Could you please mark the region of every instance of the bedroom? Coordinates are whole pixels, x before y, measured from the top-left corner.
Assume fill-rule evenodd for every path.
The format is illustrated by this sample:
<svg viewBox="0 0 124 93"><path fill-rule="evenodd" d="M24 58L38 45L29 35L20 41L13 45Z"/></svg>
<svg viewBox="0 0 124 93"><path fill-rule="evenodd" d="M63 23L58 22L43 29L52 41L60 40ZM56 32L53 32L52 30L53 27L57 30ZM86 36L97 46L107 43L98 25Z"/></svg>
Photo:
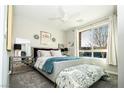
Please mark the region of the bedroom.
<svg viewBox="0 0 124 93"><path fill-rule="evenodd" d="M39 87L43 88L58 87L64 87L58 84L62 83L62 78L57 76L61 76L64 71L68 69L73 69L69 67L74 67L74 72L77 66L81 66L82 64L86 64L100 67L105 69L105 76L102 80L98 80L103 76L96 77L99 78L89 85L86 84L84 87L109 87L118 87L117 81L118 77L117 64L117 50L116 52L117 46L116 42L117 36L116 37L117 29L117 7L112 5L92 6L31 6L15 5L10 7L12 19L11 21L12 31L11 35L12 39L11 47L9 52L10 62L9 70L10 74L9 79L10 84L9 87ZM41 64L36 61L43 59L38 55L50 56L54 55L55 57L62 56L64 60L65 55L66 56L71 58L73 55L73 57L70 62L58 62L54 63L54 74L49 75L43 72L36 68L36 64ZM73 87L81 87L79 83L77 86L73 83ZM64 86L72 87L68 85L66 81ZM59 80L56 82L56 77ZM72 61L75 56L76 58ZM39 56L39 58L35 58ZM54 84L57 83L58 85ZM88 78L87 83L89 79ZM70 59L65 59L68 60ZM38 53L39 50L39 54Z"/></svg>

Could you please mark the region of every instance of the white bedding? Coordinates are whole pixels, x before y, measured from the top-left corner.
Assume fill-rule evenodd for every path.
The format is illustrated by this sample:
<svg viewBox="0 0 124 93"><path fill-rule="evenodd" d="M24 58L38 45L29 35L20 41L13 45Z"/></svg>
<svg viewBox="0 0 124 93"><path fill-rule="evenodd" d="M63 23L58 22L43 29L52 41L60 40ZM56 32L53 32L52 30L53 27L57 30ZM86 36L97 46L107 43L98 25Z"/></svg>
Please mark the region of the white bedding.
<svg viewBox="0 0 124 93"><path fill-rule="evenodd" d="M84 64L82 65L76 66L67 68L61 71L56 80L57 87L60 88L87 88L89 87L97 81L103 76L105 75L104 69L102 67L94 65Z"/></svg>
<svg viewBox="0 0 124 93"><path fill-rule="evenodd" d="M53 57L40 57L38 58L37 59L37 60L34 66L37 68L42 69L42 68L45 63L47 59L51 58Z"/></svg>
<svg viewBox="0 0 124 93"><path fill-rule="evenodd" d="M37 60L34 66L37 70L49 79L54 82L56 82L56 79L59 74L63 69L74 66L84 64L95 64L100 66L101 65L96 62L93 62L92 59L86 58L82 58L78 60L70 60L66 61L56 62L52 63L54 64L54 69L52 74L49 74L43 71L42 72L42 68L45 62L48 58L53 58L51 57L41 57L37 58ZM64 57L66 56L61 56Z"/></svg>
<svg viewBox="0 0 124 93"><path fill-rule="evenodd" d="M37 68L42 69L42 68L45 63L47 59L56 57L55 55L54 57L52 56L50 57L41 57L37 58L37 60L34 66ZM62 56L60 57L64 57L66 56ZM57 55L57 57L58 57L58 56Z"/></svg>
<svg viewBox="0 0 124 93"><path fill-rule="evenodd" d="M65 68L77 65L82 64L83 64L83 61L77 60L70 60L66 61L56 62L52 63L54 64L54 69L52 74L49 74L43 71L42 72L42 68L45 62L48 58L53 58L51 57L40 57L38 58L37 59L37 60L34 66L35 68L49 79L54 82L56 81L56 78L57 76L60 72L61 71ZM66 56L61 56L64 57Z"/></svg>

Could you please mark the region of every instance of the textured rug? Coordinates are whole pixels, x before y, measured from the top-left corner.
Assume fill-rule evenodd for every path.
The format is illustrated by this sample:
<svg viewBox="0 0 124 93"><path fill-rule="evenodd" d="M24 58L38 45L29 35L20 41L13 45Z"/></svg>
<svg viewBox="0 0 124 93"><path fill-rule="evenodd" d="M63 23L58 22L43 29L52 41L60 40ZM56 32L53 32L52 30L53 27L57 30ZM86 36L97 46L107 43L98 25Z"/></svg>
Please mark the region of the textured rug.
<svg viewBox="0 0 124 93"><path fill-rule="evenodd" d="M109 74L109 80L100 80L93 84L90 88L118 88L118 76L117 75Z"/></svg>
<svg viewBox="0 0 124 93"><path fill-rule="evenodd" d="M29 70L31 71L26 71L22 73L15 74L10 76L10 88L53 88L55 87L54 83L53 83L49 80L46 78L41 74L37 71L35 70ZM117 75L114 75L110 74L110 79L106 81L104 80L100 80L98 81L89 88L117 88Z"/></svg>

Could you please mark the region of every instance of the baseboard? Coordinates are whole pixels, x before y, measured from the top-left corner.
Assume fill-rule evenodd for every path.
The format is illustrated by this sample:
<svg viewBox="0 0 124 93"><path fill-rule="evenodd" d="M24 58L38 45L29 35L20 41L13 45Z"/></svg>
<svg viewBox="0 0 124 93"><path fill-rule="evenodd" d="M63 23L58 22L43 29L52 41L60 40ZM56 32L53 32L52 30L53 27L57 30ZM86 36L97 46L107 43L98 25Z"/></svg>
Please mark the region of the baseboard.
<svg viewBox="0 0 124 93"><path fill-rule="evenodd" d="M111 71L107 70L106 71L106 72L111 74L118 75L118 73L116 72Z"/></svg>

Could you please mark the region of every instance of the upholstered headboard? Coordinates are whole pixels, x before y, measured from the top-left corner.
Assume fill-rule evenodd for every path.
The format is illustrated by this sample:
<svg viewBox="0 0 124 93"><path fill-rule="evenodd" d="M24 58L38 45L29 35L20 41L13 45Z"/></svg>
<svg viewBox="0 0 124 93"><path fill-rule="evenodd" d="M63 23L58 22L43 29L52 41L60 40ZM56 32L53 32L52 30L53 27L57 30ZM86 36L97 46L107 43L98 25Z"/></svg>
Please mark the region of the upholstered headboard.
<svg viewBox="0 0 124 93"><path fill-rule="evenodd" d="M59 49L47 48L33 48L33 57L36 58L37 58L37 51L40 50L44 50L48 51L53 50L57 50Z"/></svg>

